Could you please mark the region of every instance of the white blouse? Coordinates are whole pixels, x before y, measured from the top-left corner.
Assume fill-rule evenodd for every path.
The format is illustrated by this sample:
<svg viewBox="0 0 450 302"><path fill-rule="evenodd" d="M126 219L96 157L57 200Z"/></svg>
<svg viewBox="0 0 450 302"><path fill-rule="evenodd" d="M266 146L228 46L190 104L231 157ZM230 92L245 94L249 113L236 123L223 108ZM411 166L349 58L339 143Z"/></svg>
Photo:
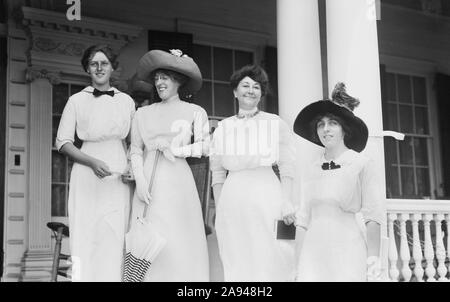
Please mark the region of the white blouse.
<svg viewBox="0 0 450 302"><path fill-rule="evenodd" d="M386 219L385 199L382 183L382 179L376 166L374 161L361 154L350 149L343 153L334 161L336 165L340 165L340 168L331 170L322 170L322 164L329 162L322 156L308 167L308 173L307 178L303 183L301 203L300 208L296 215L296 225L308 228L310 221L312 208L326 204L331 206L338 207L345 212L356 213L361 212L365 222L374 221L382 225L384 224Z"/></svg>
<svg viewBox="0 0 450 302"><path fill-rule="evenodd" d="M214 133L211 146L210 161L210 166L212 173L212 185L225 182L226 176L226 171L235 171L247 169L252 169L265 166L269 167L278 164L280 175L282 177L294 177L295 148L292 132L287 125L279 116L261 111L255 117L239 119L235 116L230 117L221 121Z"/></svg>
<svg viewBox="0 0 450 302"><path fill-rule="evenodd" d="M209 149L209 123L206 111L198 105L182 101L176 101L167 103L163 101L139 108L134 117L132 125L130 154L144 156L144 148L147 152L158 149L158 145L162 140L170 141L171 150L176 157L186 158L187 157L200 157L205 154ZM192 135L195 142L191 143Z"/></svg>
<svg viewBox="0 0 450 302"><path fill-rule="evenodd" d="M55 145L59 151L64 144L68 142L74 143L75 130L81 141L102 141L116 139L123 139L128 135L135 110L135 104L132 98L127 94L122 92L115 88L109 89L115 92L113 97L106 95L102 95L98 97L94 97L92 93L94 89L91 85L81 91L71 96L68 100L62 114L57 134Z"/></svg>

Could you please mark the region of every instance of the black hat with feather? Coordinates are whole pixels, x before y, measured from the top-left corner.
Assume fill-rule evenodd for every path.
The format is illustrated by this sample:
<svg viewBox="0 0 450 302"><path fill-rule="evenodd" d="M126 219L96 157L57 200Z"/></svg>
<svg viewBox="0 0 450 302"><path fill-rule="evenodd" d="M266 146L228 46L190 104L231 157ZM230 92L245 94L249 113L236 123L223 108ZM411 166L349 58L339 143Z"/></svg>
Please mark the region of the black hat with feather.
<svg viewBox="0 0 450 302"><path fill-rule="evenodd" d="M354 115L353 110L359 105L360 101L346 93L346 88L344 83L337 83L333 91L331 100L320 100L305 107L298 115L294 123L294 132L306 139L320 146L323 146L317 135L317 125L313 122L317 120L317 118L325 116L327 114L331 114L336 116L343 120L343 121L350 130L351 133L344 141L347 147L360 153L366 146L368 138L368 129L365 123L358 117Z"/></svg>

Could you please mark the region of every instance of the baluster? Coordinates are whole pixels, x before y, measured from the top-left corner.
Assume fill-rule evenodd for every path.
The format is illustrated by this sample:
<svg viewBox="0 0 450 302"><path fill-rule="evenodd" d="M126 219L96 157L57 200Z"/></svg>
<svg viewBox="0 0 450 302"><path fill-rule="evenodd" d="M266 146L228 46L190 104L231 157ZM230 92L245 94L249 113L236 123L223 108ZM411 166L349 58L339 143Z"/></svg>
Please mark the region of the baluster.
<svg viewBox="0 0 450 302"><path fill-rule="evenodd" d="M445 214L446 223L447 235L447 256L450 260L450 227L449 229L450 221L450 216L449 214Z"/></svg>
<svg viewBox="0 0 450 302"><path fill-rule="evenodd" d="M421 214L414 214L412 218L413 240L413 258L415 262L414 273L415 276L418 282L423 282L423 277L424 271L422 267L422 260L423 258L421 246L418 225L419 227L419 221L421 220L422 216Z"/></svg>
<svg viewBox="0 0 450 302"><path fill-rule="evenodd" d="M406 221L409 220L409 214L403 213L404 214L400 214L400 257L402 262L402 266L401 271L405 282L409 282L411 278L412 273L410 267L409 268L410 256L410 252L408 244L407 234L406 227Z"/></svg>
<svg viewBox="0 0 450 302"><path fill-rule="evenodd" d="M397 214L393 213L389 213L391 214L388 214L388 223L389 245L389 251L388 255L389 261L389 275L392 281L398 281L399 275L399 271L397 267L398 254L396 245L395 240L394 223L397 217Z"/></svg>
<svg viewBox="0 0 450 302"><path fill-rule="evenodd" d="M447 273L447 269L445 265L445 257L446 259L445 251L445 247L443 241L443 235L441 227L444 216L443 214L437 214L434 218L436 229L436 258L438 262L437 272L438 272L439 277L438 281L446 281L445 277Z"/></svg>
<svg viewBox="0 0 450 302"><path fill-rule="evenodd" d="M435 277L436 271L433 264L434 254L431 237L430 221L432 220L432 214L425 214L424 217L424 224L425 240L424 255L427 263L425 271L427 278L428 276L427 282L431 282L436 281Z"/></svg>

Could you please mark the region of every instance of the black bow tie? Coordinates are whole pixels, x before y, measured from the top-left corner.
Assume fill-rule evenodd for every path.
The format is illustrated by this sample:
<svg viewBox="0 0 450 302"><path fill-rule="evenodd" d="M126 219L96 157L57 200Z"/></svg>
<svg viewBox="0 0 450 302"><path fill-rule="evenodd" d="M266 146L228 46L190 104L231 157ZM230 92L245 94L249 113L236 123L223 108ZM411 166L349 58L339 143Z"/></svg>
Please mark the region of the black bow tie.
<svg viewBox="0 0 450 302"><path fill-rule="evenodd" d="M114 96L114 92L113 90L105 91L101 91L95 88L93 92L94 97L98 97L102 95L108 95L112 97Z"/></svg>
<svg viewBox="0 0 450 302"><path fill-rule="evenodd" d="M322 169L325 170L330 170L337 169L341 167L340 165L336 165L332 160L330 163L326 162L322 164Z"/></svg>

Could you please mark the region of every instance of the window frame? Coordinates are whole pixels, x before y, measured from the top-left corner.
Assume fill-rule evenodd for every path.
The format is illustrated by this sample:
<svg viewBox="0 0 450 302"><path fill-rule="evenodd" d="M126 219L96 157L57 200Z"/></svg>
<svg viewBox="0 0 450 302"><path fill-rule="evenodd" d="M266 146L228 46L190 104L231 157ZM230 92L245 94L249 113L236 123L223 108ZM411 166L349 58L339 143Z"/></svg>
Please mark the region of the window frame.
<svg viewBox="0 0 450 302"><path fill-rule="evenodd" d="M385 72L406 75L412 77L420 77L425 78L426 92L428 111L428 118L429 134L425 135L429 141L427 148L429 167L430 189L430 199L442 199L443 191L441 185L443 178L441 164L441 157L442 159L439 128L439 126L436 118L432 118L437 116L437 102L436 95L432 88L434 83L434 78L437 68L434 63L425 61L387 55L380 55L380 64L385 65ZM412 199L405 196L405 200ZM413 136L416 137L422 137L421 135ZM392 129L384 129L387 130L394 130Z"/></svg>
<svg viewBox="0 0 450 302"><path fill-rule="evenodd" d="M65 74L61 76L61 80L59 84L76 85L85 87L90 85L90 81L89 77L85 76L81 76ZM54 216L50 212L52 222L60 222L68 224L68 216ZM53 85L52 87L51 112L49 112L49 117L53 119ZM66 208L68 213L68 190L66 193ZM53 183L51 168L49 177L50 179L50 187ZM54 141L52 141L51 152L57 149L54 146ZM53 127L53 123L50 130L49 135L52 135ZM50 210L52 206L52 200L50 200ZM52 158L49 164L52 165ZM69 177L69 183L70 181L70 175ZM70 98L70 92L69 95Z"/></svg>

